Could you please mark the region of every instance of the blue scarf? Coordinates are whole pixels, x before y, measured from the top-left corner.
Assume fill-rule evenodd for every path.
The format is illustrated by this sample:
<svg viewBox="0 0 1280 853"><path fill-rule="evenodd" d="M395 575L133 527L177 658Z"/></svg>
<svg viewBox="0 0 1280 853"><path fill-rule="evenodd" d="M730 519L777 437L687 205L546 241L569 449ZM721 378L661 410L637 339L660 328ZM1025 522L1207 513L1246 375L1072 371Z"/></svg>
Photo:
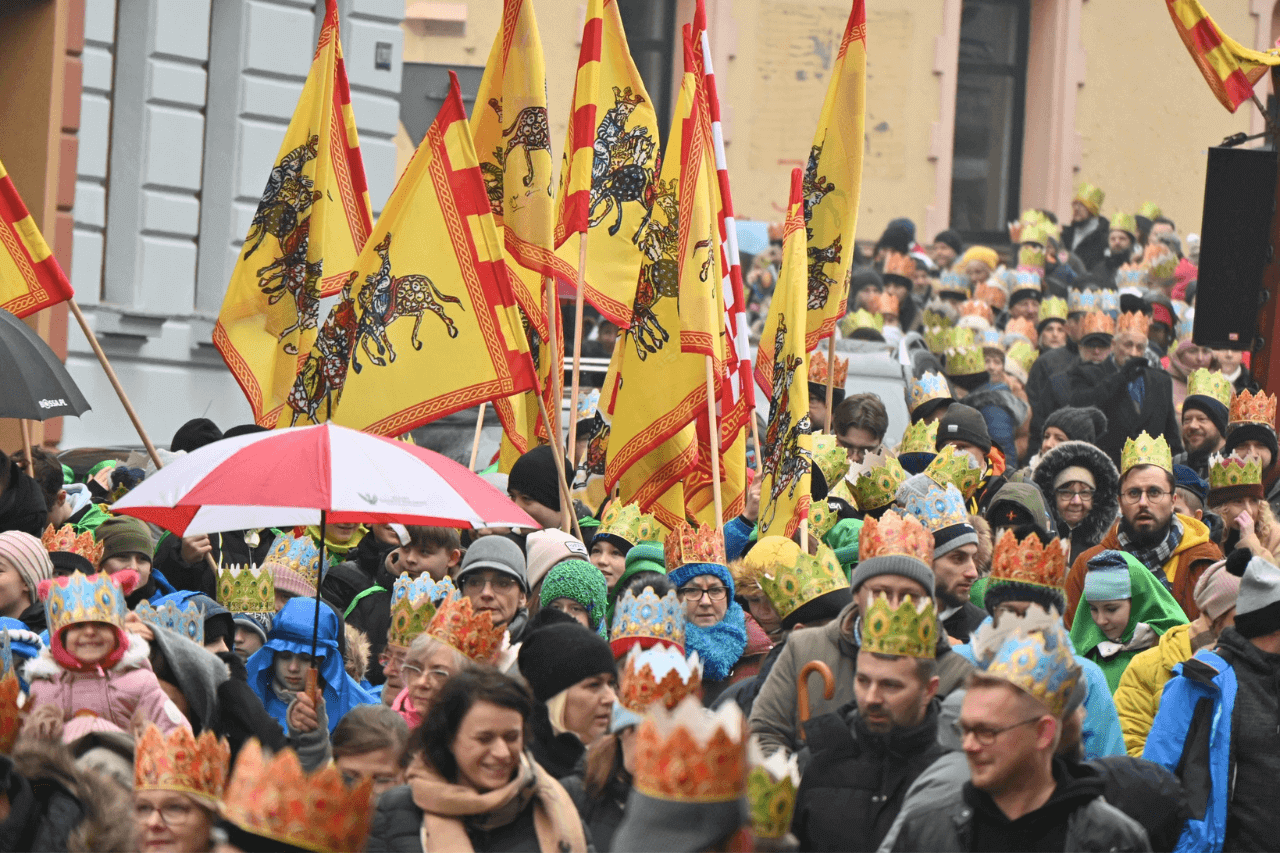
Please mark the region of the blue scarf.
<svg viewBox="0 0 1280 853"><path fill-rule="evenodd" d="M739 604L730 597L725 617L714 625L703 627L690 622L685 623L685 645L686 657L696 650L704 667L703 680L710 682L722 681L728 677L748 644L744 612Z"/></svg>

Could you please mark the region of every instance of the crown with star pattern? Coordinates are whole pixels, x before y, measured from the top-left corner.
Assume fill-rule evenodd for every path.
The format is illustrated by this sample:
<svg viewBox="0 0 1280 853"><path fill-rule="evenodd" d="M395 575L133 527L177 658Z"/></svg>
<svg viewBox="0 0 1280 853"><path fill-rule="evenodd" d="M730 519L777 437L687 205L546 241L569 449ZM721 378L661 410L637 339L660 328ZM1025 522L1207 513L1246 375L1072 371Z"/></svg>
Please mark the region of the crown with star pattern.
<svg viewBox="0 0 1280 853"><path fill-rule="evenodd" d="M778 536L767 536L760 540L743 559L758 575L761 588L780 617L784 619L806 604L828 593L848 588L849 581L833 551L826 544L818 543L816 555L809 555L790 539Z"/></svg>
<svg viewBox="0 0 1280 853"><path fill-rule="evenodd" d="M660 644L672 645L684 652L685 628L684 609L674 588L660 598L652 587L648 586L638 595L629 590L624 591L617 601L610 633L610 643L616 658L635 646L645 648Z"/></svg>
<svg viewBox="0 0 1280 853"><path fill-rule="evenodd" d="M390 603L390 624L387 635L387 644L407 648L418 635L424 634L437 612L439 603L446 598L459 596L451 577L445 576L438 582L434 581L429 574L424 573L416 579L403 574L394 581Z"/></svg>
<svg viewBox="0 0 1280 853"><path fill-rule="evenodd" d="M936 400L948 400L953 399L949 385L943 375L933 371L928 371L918 378L912 378L908 385L907 401L909 410L913 412L922 405L928 402Z"/></svg>
<svg viewBox="0 0 1280 853"><path fill-rule="evenodd" d="M1132 468L1142 465L1154 465L1172 473L1173 467L1171 448L1163 435L1152 438L1144 429L1137 437L1127 439L1123 447L1120 470L1122 478Z"/></svg>
<svg viewBox="0 0 1280 853"><path fill-rule="evenodd" d="M1276 414L1276 397L1261 391L1255 393L1246 390L1236 395L1229 408L1229 428L1248 423L1264 425L1274 430Z"/></svg>

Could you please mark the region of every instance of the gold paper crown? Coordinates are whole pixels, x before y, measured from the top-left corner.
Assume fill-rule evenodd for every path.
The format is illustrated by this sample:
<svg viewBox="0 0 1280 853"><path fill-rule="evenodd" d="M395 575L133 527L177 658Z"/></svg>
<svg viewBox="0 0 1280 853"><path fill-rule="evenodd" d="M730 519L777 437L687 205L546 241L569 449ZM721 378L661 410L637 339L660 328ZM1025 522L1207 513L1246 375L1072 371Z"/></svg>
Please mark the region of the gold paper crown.
<svg viewBox="0 0 1280 853"><path fill-rule="evenodd" d="M1150 201L1145 201L1140 207L1138 213L1145 218L1152 219L1160 218L1162 214L1161 208L1155 203Z"/></svg>
<svg viewBox="0 0 1280 853"><path fill-rule="evenodd" d="M940 486L953 485L967 498L971 497L981 482L983 471L971 454L952 445L945 445L925 469L923 473Z"/></svg>
<svg viewBox="0 0 1280 853"><path fill-rule="evenodd" d="M1137 229L1136 221L1133 215L1126 213L1117 213L1112 215L1110 222L1110 230L1119 230L1128 233L1132 238L1136 239Z"/></svg>
<svg viewBox="0 0 1280 853"><path fill-rule="evenodd" d="M1065 323L1068 315L1068 305L1067 300L1057 297L1050 296L1045 298L1040 304L1038 319L1039 322L1044 322L1048 320L1059 320Z"/></svg>
<svg viewBox="0 0 1280 853"><path fill-rule="evenodd" d="M1085 314L1081 323L1081 339L1090 335L1105 335L1113 338L1116 330L1115 321L1107 314L1102 311L1095 310Z"/></svg>
<svg viewBox="0 0 1280 853"><path fill-rule="evenodd" d="M16 674L11 667L0 679L0 754L10 755L21 731L28 708L23 705L23 694Z"/></svg>
<svg viewBox="0 0 1280 853"><path fill-rule="evenodd" d="M1009 348L1006 354L1006 358L1011 360L1028 373L1038 357L1039 352L1032 344L1026 341L1016 341Z"/></svg>
<svg viewBox="0 0 1280 853"><path fill-rule="evenodd" d="M1274 428L1276 413L1276 397L1261 391L1254 393L1247 390L1237 395L1229 407L1229 422L1231 426L1247 423L1261 424Z"/></svg>
<svg viewBox="0 0 1280 853"><path fill-rule="evenodd" d="M752 821L752 833L756 838L779 839L787 834L792 823L800 779L797 756L784 750L776 750L766 758L754 735L748 743L748 761L750 768L747 781L747 789Z"/></svg>
<svg viewBox="0 0 1280 853"><path fill-rule="evenodd" d="M1142 266L1149 280L1154 283L1166 282L1174 276L1178 261L1177 257L1164 243L1152 242L1147 245L1142 262Z"/></svg>
<svg viewBox="0 0 1280 853"><path fill-rule="evenodd" d="M950 377L967 376L981 373L985 371L985 358L983 350L976 346L971 345L958 348L947 349L944 357L946 373Z"/></svg>
<svg viewBox="0 0 1280 853"><path fill-rule="evenodd" d="M372 795L373 778L367 778L352 788L347 787L339 770L331 764L310 775L304 773L295 752L287 747L267 760L258 741L252 738L240 751L223 800L222 817L250 834L319 853L364 849L374 810L366 806Z"/></svg>
<svg viewBox="0 0 1280 853"><path fill-rule="evenodd" d="M1023 618L1010 613L1002 616L998 627L988 621L974 633L972 642L979 670L989 676L1006 681L1045 705L1054 716L1061 717L1083 672L1076 662L1060 617L1031 609Z"/></svg>
<svg viewBox="0 0 1280 853"><path fill-rule="evenodd" d="M1248 459L1232 456L1225 457L1215 453L1210 457L1209 480L1210 491L1238 486L1260 485L1262 481L1262 468L1260 460L1252 457Z"/></svg>
<svg viewBox="0 0 1280 853"><path fill-rule="evenodd" d="M79 622L103 622L123 629L127 612L125 595L116 576L100 573L91 576L76 572L68 576L58 578L41 583L50 637L57 636L62 629Z"/></svg>
<svg viewBox="0 0 1280 853"><path fill-rule="evenodd" d="M744 561L759 570L760 586L780 617L784 619L806 604L828 593L848 588L849 583L834 552L824 544L818 543L816 556L803 552L797 544L788 538L777 536L767 536L760 540L747 554Z"/></svg>
<svg viewBox="0 0 1280 853"><path fill-rule="evenodd" d="M715 527L710 525L692 525L687 522L681 522L667 536L664 547L665 565L668 574L685 565L696 564L726 565L725 548L723 539Z"/></svg>
<svg viewBox="0 0 1280 853"><path fill-rule="evenodd" d="M905 430L898 450L899 455L918 453L936 454L936 443L939 421L935 420L927 422L922 421L912 424Z"/></svg>
<svg viewBox="0 0 1280 853"><path fill-rule="evenodd" d="M1066 555L1061 546L1065 540L1056 540L1047 546L1042 546L1039 537L1032 532L1019 542L1012 529L1006 529L1000 537L993 553L990 583L1003 582L1013 582L1050 588L1060 591L1064 589L1067 569Z"/></svg>
<svg viewBox="0 0 1280 853"><path fill-rule="evenodd" d="M918 603L909 596L904 596L897 608L891 606L887 597L882 593L874 599L861 621L862 627L861 650L872 653L928 659L934 659L937 654L937 617L932 600L924 596Z"/></svg>
<svg viewBox="0 0 1280 853"><path fill-rule="evenodd" d="M1008 300L1008 292L1001 286L988 282L975 287L973 300L988 304L997 310L1004 308Z"/></svg>
<svg viewBox="0 0 1280 853"><path fill-rule="evenodd" d="M216 590L217 602L233 613L274 613L276 609L273 577L269 570L245 566L232 566L219 569Z"/></svg>
<svg viewBox="0 0 1280 853"><path fill-rule="evenodd" d="M636 755L633 787L638 792L664 801L692 803L723 803L738 800L746 794L745 722L737 703L727 702L710 712L694 697L687 697L672 711L654 705L638 727L635 741Z"/></svg>
<svg viewBox="0 0 1280 853"><path fill-rule="evenodd" d="M1163 435L1153 438L1144 430L1135 438L1128 438L1123 446L1120 470L1122 476L1135 466L1144 465L1154 465L1172 473L1173 467L1172 456L1169 444Z"/></svg>
<svg viewBox="0 0 1280 853"><path fill-rule="evenodd" d="M1205 396L1216 400L1226 407L1230 408L1234 388L1231 382L1220 372L1200 368L1187 375L1187 396Z"/></svg>
<svg viewBox="0 0 1280 853"><path fill-rule="evenodd" d="M634 546L642 542L662 542L666 534L664 529L653 516L641 512L638 504L632 503L628 504L615 499L606 508L600 525L595 535L609 535L620 539Z"/></svg>
<svg viewBox="0 0 1280 853"><path fill-rule="evenodd" d="M618 701L633 713L644 714L654 703L660 703L668 710L674 709L685 697L698 698L701 690L702 665L695 651L688 657L679 649L664 643L646 648L634 647L627 653L618 688Z"/></svg>
<svg viewBox="0 0 1280 853"><path fill-rule="evenodd" d="M991 306L985 302L975 299L963 301L959 307L959 312L960 316L973 316L980 317L990 324L994 323L994 315Z"/></svg>
<svg viewBox="0 0 1280 853"><path fill-rule="evenodd" d="M451 579L447 575L438 583L425 573L414 579L404 575L394 581L390 605L390 624L387 636L387 644L408 648L414 639L425 632L436 614L439 602L450 596L457 597L457 591Z"/></svg>
<svg viewBox="0 0 1280 853"><path fill-rule="evenodd" d="M1045 267L1046 252L1043 245L1031 242L1025 242L1020 245L1018 252L1018 267L1019 273L1025 272L1042 273ZM1040 290L1040 282L1037 274L1034 287L1030 286L1031 279L1019 278L1017 290L1029 289Z"/></svg>
<svg viewBox="0 0 1280 853"><path fill-rule="evenodd" d="M1083 182L1078 186L1073 200L1079 201L1087 207L1093 215L1097 215L1105 199L1105 193L1099 188L1087 182Z"/></svg>
<svg viewBox="0 0 1280 853"><path fill-rule="evenodd" d="M827 356L819 350L811 354L808 375L809 381L826 384L829 371ZM833 384L837 387L843 387L846 380L849 360L836 357L834 361L835 370ZM881 328L884 323L881 318Z"/></svg>
<svg viewBox="0 0 1280 853"><path fill-rule="evenodd" d="M1041 214L1038 218L1024 224L1019 234L1020 242L1036 244L1042 247L1047 246L1050 239L1057 239L1059 235L1058 228Z"/></svg>
<svg viewBox="0 0 1280 853"><path fill-rule="evenodd" d="M921 323L924 328L945 328L954 325L954 318L949 314L943 311L930 308L926 308L921 315Z"/></svg>
<svg viewBox="0 0 1280 853"><path fill-rule="evenodd" d="M809 440L809 448L813 463L821 473L830 488L844 478L850 467L850 461L847 453L834 435L822 433L813 433L808 436Z"/></svg>
<svg viewBox="0 0 1280 853"><path fill-rule="evenodd" d="M888 505L893 502L897 490L908 475L896 458L883 456L876 454L867 454L852 488L858 507L865 511L872 511Z"/></svg>
<svg viewBox="0 0 1280 853"><path fill-rule="evenodd" d="M297 536L286 534L277 539L263 562L263 569L269 569L275 566L282 567L299 575L313 588L317 586L320 580L319 551L315 543L307 535Z"/></svg>
<svg viewBox="0 0 1280 853"><path fill-rule="evenodd" d="M883 333L884 317L878 313L872 313L864 309L860 308L848 314L840 321L841 332L846 336L851 336L859 329L870 329ZM819 382L825 384L826 380L825 367L821 372L821 378L815 378L815 365L811 364L810 371L810 381ZM843 380L837 379L836 383L842 386ZM820 353L814 353L815 359Z"/></svg>
<svg viewBox="0 0 1280 853"><path fill-rule="evenodd" d="M810 535L820 541L824 540L826 536L834 527L839 520L837 514L832 511L827 501L819 500L810 500L808 516Z"/></svg>
<svg viewBox="0 0 1280 853"><path fill-rule="evenodd" d="M900 555L914 557L928 566L932 566L934 545L933 536L915 516L905 515L891 509L885 512L879 519L869 516L865 518L859 537L859 562L881 556Z"/></svg>
<svg viewBox="0 0 1280 853"><path fill-rule="evenodd" d="M55 531L51 525L47 526L42 536L42 542L47 552L67 552L80 555L90 562L96 569L103 556L105 546L95 540L93 533L89 531L77 534L73 526L67 523Z"/></svg>
<svg viewBox="0 0 1280 853"><path fill-rule="evenodd" d="M166 736L152 723L148 724L136 746L134 789L174 791L190 795L215 810L223 795L230 764L230 748L226 739L220 739L208 728L196 739L189 728L176 728Z"/></svg>
<svg viewBox="0 0 1280 853"><path fill-rule="evenodd" d="M876 299L875 306L875 310L882 315L891 315L895 317L899 316L900 306L900 302L897 295L890 293L883 293Z"/></svg>
<svg viewBox="0 0 1280 853"><path fill-rule="evenodd" d="M916 270L916 261L908 255L893 251L888 251L884 259L883 273L887 276L893 275L908 279L912 278Z"/></svg>
<svg viewBox="0 0 1280 853"><path fill-rule="evenodd" d="M1147 336L1150 323L1150 317L1140 311L1133 312L1122 312L1116 320L1115 334L1133 333L1143 337Z"/></svg>
<svg viewBox="0 0 1280 853"><path fill-rule="evenodd" d="M930 352L940 356L951 345L951 326L933 326L924 328L922 335Z"/></svg>
<svg viewBox="0 0 1280 853"><path fill-rule="evenodd" d="M426 633L461 653L471 661L482 664L493 664L503 644L506 629L493 626L492 612L488 611L475 612L470 599L466 597L448 598L441 603L427 628Z"/></svg>
<svg viewBox="0 0 1280 853"><path fill-rule="evenodd" d="M1036 329L1036 324L1028 318L1020 317L1016 317L1008 320L1006 324L1005 331L1005 336L1020 336L1030 342L1038 339L1038 335Z"/></svg>

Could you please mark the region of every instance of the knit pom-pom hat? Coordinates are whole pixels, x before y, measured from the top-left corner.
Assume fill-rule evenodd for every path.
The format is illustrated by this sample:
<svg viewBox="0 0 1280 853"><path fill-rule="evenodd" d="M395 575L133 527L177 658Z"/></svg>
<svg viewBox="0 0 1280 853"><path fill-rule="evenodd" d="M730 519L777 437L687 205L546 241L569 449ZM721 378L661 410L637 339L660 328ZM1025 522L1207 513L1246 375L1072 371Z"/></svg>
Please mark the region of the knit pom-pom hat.
<svg viewBox="0 0 1280 853"><path fill-rule="evenodd" d="M553 566L544 578L540 594L540 603L543 608L548 608L555 599L566 598L581 604L587 610L590 627L603 635L605 614L607 603L607 586L602 573L597 567L583 560L572 559L563 561Z"/></svg>

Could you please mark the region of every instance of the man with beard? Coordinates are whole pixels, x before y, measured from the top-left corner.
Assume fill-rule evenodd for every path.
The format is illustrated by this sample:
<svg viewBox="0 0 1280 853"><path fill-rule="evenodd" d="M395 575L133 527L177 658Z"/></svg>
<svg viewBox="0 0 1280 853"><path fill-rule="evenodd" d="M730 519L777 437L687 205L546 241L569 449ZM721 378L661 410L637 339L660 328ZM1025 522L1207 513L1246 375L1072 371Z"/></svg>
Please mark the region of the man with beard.
<svg viewBox="0 0 1280 853"><path fill-rule="evenodd" d="M1192 468L1201 479L1208 479L1209 458L1212 454L1220 451L1224 444L1228 420L1228 408L1232 395L1232 384L1221 374L1201 368L1192 372L1187 379L1187 396L1182 404L1181 429L1184 452L1175 457L1174 462Z"/></svg>
<svg viewBox="0 0 1280 853"><path fill-rule="evenodd" d="M1106 194L1100 188L1084 182L1078 188L1072 203L1072 222L1062 230L1062 245L1078 257L1086 269L1093 269L1101 262L1108 247L1109 235L1109 224L1107 219L1098 214Z"/></svg>
<svg viewBox="0 0 1280 853"><path fill-rule="evenodd" d="M1104 276L1113 281L1117 270L1131 260L1136 236L1136 223L1132 214L1118 213L1111 218L1108 239L1108 246L1101 261L1089 269L1092 276Z"/></svg>
<svg viewBox="0 0 1280 853"><path fill-rule="evenodd" d="M1194 599L1195 583L1208 566L1222 558L1222 552L1210 539L1208 526L1194 518L1174 513L1175 478L1170 448L1163 437L1153 438L1144 432L1136 438L1125 441L1120 468L1120 517L1099 544L1078 556L1069 573L1066 585L1067 600L1066 625L1070 627L1082 594L1088 560L1105 550L1121 550L1132 554L1166 586L1191 620L1200 614Z"/></svg>
<svg viewBox="0 0 1280 853"><path fill-rule="evenodd" d="M899 487L895 500L906 512L916 517L933 536L934 546L932 568L934 575L934 594L942 610L939 615L948 636L957 643L968 643L970 634L984 620L986 613L969 601L969 591L979 574L975 558L979 548L979 537L967 514L964 497L956 486L951 484L941 485L924 473L911 476Z"/></svg>

